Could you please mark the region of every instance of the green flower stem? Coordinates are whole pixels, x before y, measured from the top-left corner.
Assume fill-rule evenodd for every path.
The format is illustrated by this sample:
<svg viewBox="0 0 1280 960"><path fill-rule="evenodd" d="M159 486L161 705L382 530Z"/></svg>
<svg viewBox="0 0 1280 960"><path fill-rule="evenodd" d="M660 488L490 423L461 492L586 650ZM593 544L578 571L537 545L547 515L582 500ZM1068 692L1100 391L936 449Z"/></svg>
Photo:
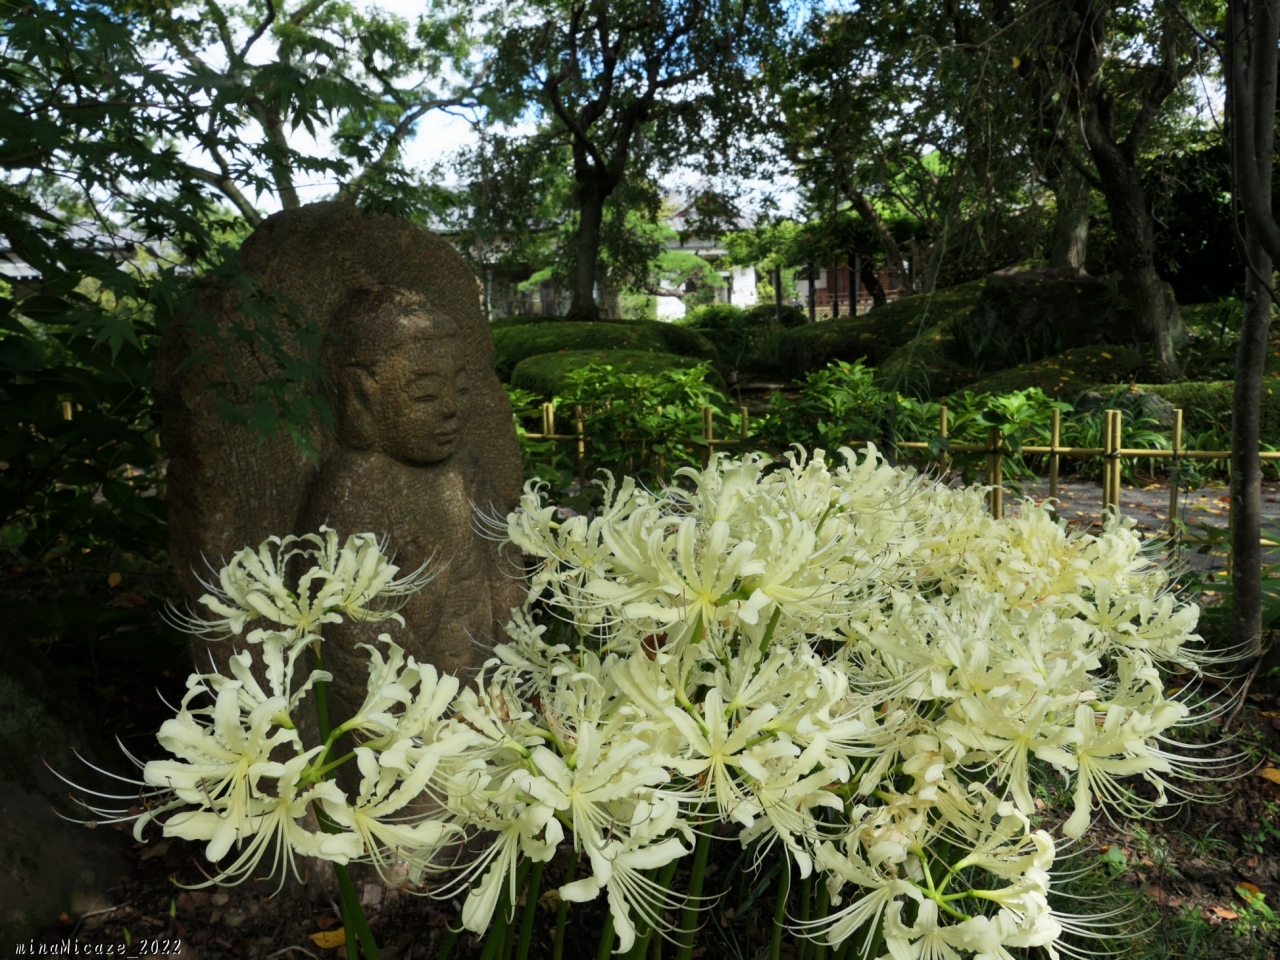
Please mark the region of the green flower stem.
<svg viewBox="0 0 1280 960"><path fill-rule="evenodd" d="M516 956L520 960L527 960L528 953L532 940L534 923L545 863L540 861L533 864L531 870L525 895L526 899Z"/></svg>
<svg viewBox="0 0 1280 960"><path fill-rule="evenodd" d="M496 960L499 950L505 939L506 924L505 919L505 911L500 903L499 910L495 915L492 925L484 942L480 960Z"/></svg>
<svg viewBox="0 0 1280 960"><path fill-rule="evenodd" d="M660 935L655 938L655 928L651 923L638 937L628 956L643 960L648 952L650 943L654 944L653 955L656 959L661 957L662 939ZM645 875L654 880L660 889L669 889L672 880L680 860L673 860L656 871L651 871Z"/></svg>
<svg viewBox="0 0 1280 960"><path fill-rule="evenodd" d="M799 921L802 926L810 920L810 915L812 888L812 872L802 879L799 897ZM804 937L800 937L798 945L797 960L804 960L808 957L811 941Z"/></svg>
<svg viewBox="0 0 1280 960"><path fill-rule="evenodd" d="M345 928L347 953L349 960L356 960L357 956L356 943L364 952L366 960L380 960L380 954L346 866L334 862L335 872L338 878L342 902L343 919Z"/></svg>
<svg viewBox="0 0 1280 960"><path fill-rule="evenodd" d="M818 887L818 894L815 914L817 919L826 919L829 913L830 900L828 884L819 878ZM825 960L827 944L825 939L819 939L813 942L813 960Z"/></svg>
<svg viewBox="0 0 1280 960"><path fill-rule="evenodd" d="M456 945L461 929L449 926L447 934L440 950L437 955L436 960L449 960L454 954Z"/></svg>
<svg viewBox="0 0 1280 960"><path fill-rule="evenodd" d="M762 662L767 656L769 647L772 641L773 636L781 616L781 606L775 600L775 608L770 618L759 648Z"/></svg>
<svg viewBox="0 0 1280 960"><path fill-rule="evenodd" d="M596 956L596 960L609 960L613 943L614 935L614 924L612 914L607 908L606 921L602 929Z"/></svg>
<svg viewBox="0 0 1280 960"><path fill-rule="evenodd" d="M699 834L696 842L686 901L682 914L679 950L676 955L676 960L691 960L694 942L697 932L698 902L701 896L710 846L711 838L707 823L703 821L704 832Z"/></svg>
<svg viewBox="0 0 1280 960"><path fill-rule="evenodd" d="M328 762L321 766L310 766L304 771L300 781L303 785L316 783L324 779L326 774L354 758L354 752L350 752L338 759Z"/></svg>
<svg viewBox="0 0 1280 960"><path fill-rule="evenodd" d="M790 893L791 879L791 866L789 860L784 865L780 873L777 891L770 951L770 960L780 960L783 922L785 917L788 898Z"/></svg>
<svg viewBox="0 0 1280 960"><path fill-rule="evenodd" d="M557 910L555 933L552 955L552 960L563 960L564 940L564 935L567 918L568 901L560 899ZM578 858L575 850L573 851L568 865L563 883L567 885L575 879Z"/></svg>

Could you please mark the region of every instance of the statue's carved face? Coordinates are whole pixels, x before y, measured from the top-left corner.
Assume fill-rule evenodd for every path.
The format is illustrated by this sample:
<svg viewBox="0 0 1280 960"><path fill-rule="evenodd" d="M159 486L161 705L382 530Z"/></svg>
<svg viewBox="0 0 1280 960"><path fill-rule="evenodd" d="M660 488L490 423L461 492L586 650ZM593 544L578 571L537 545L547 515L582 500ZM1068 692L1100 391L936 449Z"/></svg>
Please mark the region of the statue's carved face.
<svg viewBox="0 0 1280 960"><path fill-rule="evenodd" d="M376 447L385 455L409 465L424 465L445 460L455 452L461 439L465 416L464 404L469 384L456 336L413 336L377 364L370 406L377 438Z"/></svg>

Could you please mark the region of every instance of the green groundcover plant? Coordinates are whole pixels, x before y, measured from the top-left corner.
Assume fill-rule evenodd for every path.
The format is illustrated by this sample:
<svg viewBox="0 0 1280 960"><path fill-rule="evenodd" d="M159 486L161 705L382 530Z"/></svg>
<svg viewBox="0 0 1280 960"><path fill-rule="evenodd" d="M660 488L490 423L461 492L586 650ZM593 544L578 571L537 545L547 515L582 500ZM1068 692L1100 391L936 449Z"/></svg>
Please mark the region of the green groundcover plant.
<svg viewBox="0 0 1280 960"><path fill-rule="evenodd" d="M789 929L869 958L1010 960L1017 949L1037 947L1056 958L1068 938L1102 929L1106 921L1063 914L1050 905L1055 863L1100 814L1144 817L1195 771L1169 745L1178 727L1193 722L1187 703L1162 683L1162 668L1195 674L1210 660L1195 632L1199 610L1175 597L1167 571L1147 557L1135 532L1114 515L1100 534L1071 533L1029 501L1018 516L992 519L979 489L949 490L887 463L870 444L861 457L845 448L831 467L822 455L716 457L706 469L682 468L674 484L650 492L629 479L604 481L599 512L564 519L531 481L516 511L495 525L532 560L527 599L479 676L467 685L407 656L388 632L369 647L368 696L353 716L331 723L324 701L323 628L345 618L397 621L396 600L428 585L429 570L401 576L370 534L275 538L234 556L202 599L208 615L186 626L243 646L226 675L194 673L179 711L159 731L169 757L142 766L143 811L91 810L207 844L211 884L235 884L266 864L282 876L302 857L373 864L387 879L463 900L462 927L481 935L525 894L534 903L543 867L561 847L572 847L575 873L557 891L564 902L606 898L618 951L641 950L654 929L692 946L709 846L720 823L758 856L785 856L794 872L820 885L827 908ZM1074 808L1056 834L1037 823L1031 782L1037 768L1070 781ZM376 953L348 880L342 880L349 927ZM688 893L671 891L676 862L693 855ZM305 740L307 700L319 709L319 739ZM341 788L333 772L349 762L359 774ZM1128 787L1132 777L1149 784L1143 796Z"/></svg>

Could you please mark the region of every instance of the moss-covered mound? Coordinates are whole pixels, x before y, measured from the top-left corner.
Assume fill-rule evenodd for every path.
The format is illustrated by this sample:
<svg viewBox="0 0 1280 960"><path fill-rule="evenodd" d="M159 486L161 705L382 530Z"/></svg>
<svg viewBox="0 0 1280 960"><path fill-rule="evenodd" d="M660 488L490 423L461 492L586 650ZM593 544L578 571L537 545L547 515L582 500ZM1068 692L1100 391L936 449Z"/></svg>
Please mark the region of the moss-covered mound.
<svg viewBox="0 0 1280 960"><path fill-rule="evenodd" d="M1139 389L1161 397L1174 406L1183 410L1184 431L1192 433L1214 428L1228 433L1231 424L1234 386L1232 381L1180 382L1168 384L1138 384ZM1264 379L1261 401L1261 417L1260 434L1264 443L1280 443L1280 376L1273 374Z"/></svg>
<svg viewBox="0 0 1280 960"><path fill-rule="evenodd" d="M976 281L930 294L904 298L874 309L861 316L819 323L788 330L779 341L779 359L788 375L797 378L836 360L852 362L864 357L870 365L881 366L898 350L917 338L940 326L944 327L955 317L972 309L982 289L982 281Z"/></svg>
<svg viewBox="0 0 1280 960"><path fill-rule="evenodd" d="M1144 368L1143 353L1131 347L1112 345L1094 345L1075 348L1035 362L1023 364L971 380L962 387L978 392L1002 393L1036 387L1051 395L1056 394L1068 400L1096 386L1131 383L1140 378Z"/></svg>
<svg viewBox="0 0 1280 960"><path fill-rule="evenodd" d="M692 367L704 361L699 358L645 350L625 349L584 349L539 354L523 360L515 366L510 378L511 385L549 399L562 392L567 383L568 374L588 364L608 364L616 370L631 373L657 374L667 370ZM721 390L727 389L723 379L714 369L707 375L710 382Z"/></svg>
<svg viewBox="0 0 1280 960"><path fill-rule="evenodd" d="M583 350L626 350L678 355L714 362L717 358L715 349L709 341L694 331L667 323L652 321L580 322L561 321L520 324L493 329L496 352L495 370L500 380L509 381L515 368L524 360L538 355Z"/></svg>

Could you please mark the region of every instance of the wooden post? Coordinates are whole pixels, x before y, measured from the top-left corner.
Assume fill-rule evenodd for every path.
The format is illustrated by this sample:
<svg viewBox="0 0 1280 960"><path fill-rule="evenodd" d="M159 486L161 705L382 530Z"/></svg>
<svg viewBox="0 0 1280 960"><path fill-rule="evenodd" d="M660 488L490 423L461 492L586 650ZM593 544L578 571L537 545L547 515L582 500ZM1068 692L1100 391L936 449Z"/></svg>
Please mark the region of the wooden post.
<svg viewBox="0 0 1280 960"><path fill-rule="evenodd" d="M832 306L831 319L835 320L839 318L839 301L838 303L839 292L838 260L833 259L831 277L829 285L831 290Z"/></svg>
<svg viewBox="0 0 1280 960"><path fill-rule="evenodd" d="M1059 487L1060 456L1056 450L1060 445L1060 409L1054 408L1051 413L1051 430L1049 464L1049 498L1057 498ZM1056 518L1057 512L1056 504L1053 511Z"/></svg>
<svg viewBox="0 0 1280 960"><path fill-rule="evenodd" d="M988 432L989 455L988 474L988 482L991 487L989 494L990 514L995 519L1000 519L1002 515L1002 476L1003 464L1002 433L998 427L989 427Z"/></svg>
<svg viewBox="0 0 1280 960"><path fill-rule="evenodd" d="M808 319L810 324L816 323L816 273L813 261L811 260L807 262L808 282Z"/></svg>
<svg viewBox="0 0 1280 960"><path fill-rule="evenodd" d="M743 442L747 441L749 437L749 407L746 405L741 405L740 410L741 415L740 424L740 435Z"/></svg>
<svg viewBox="0 0 1280 960"><path fill-rule="evenodd" d="M703 423L704 437L705 443L702 460L704 469L708 467L710 462L713 447L712 442L714 438L713 432L712 407L705 405L701 408Z"/></svg>
<svg viewBox="0 0 1280 960"><path fill-rule="evenodd" d="M948 431L949 427L948 418L949 411L945 404L940 407L940 436L945 440L948 436ZM949 467L949 455L944 451L940 453L939 462L940 478L945 475Z"/></svg>
<svg viewBox="0 0 1280 960"><path fill-rule="evenodd" d="M782 323L783 293L782 286L782 268L780 264L774 268L775 312L775 320L780 327Z"/></svg>
<svg viewBox="0 0 1280 960"><path fill-rule="evenodd" d="M542 433L545 438L554 435L554 408L553 404L549 402L542 403Z"/></svg>
<svg viewBox="0 0 1280 960"><path fill-rule="evenodd" d="M1183 416L1183 410L1179 408L1174 410L1174 418L1172 438L1172 451L1170 475L1169 528L1169 535L1175 545L1175 550L1178 542L1179 529L1177 521L1180 479L1179 472L1179 457L1182 438Z"/></svg>
<svg viewBox="0 0 1280 960"><path fill-rule="evenodd" d="M62 416L65 421L69 421L73 419L73 411L72 404L66 400L61 403L61 408Z"/></svg>
<svg viewBox="0 0 1280 960"><path fill-rule="evenodd" d="M851 297L850 316L855 318L858 314L858 303L860 299L861 291L861 280L860 276L861 258L856 253L853 259L853 268L851 272Z"/></svg>
<svg viewBox="0 0 1280 960"><path fill-rule="evenodd" d="M580 489L585 487L585 429L582 405L575 405L576 437L576 447L577 477Z"/></svg>

